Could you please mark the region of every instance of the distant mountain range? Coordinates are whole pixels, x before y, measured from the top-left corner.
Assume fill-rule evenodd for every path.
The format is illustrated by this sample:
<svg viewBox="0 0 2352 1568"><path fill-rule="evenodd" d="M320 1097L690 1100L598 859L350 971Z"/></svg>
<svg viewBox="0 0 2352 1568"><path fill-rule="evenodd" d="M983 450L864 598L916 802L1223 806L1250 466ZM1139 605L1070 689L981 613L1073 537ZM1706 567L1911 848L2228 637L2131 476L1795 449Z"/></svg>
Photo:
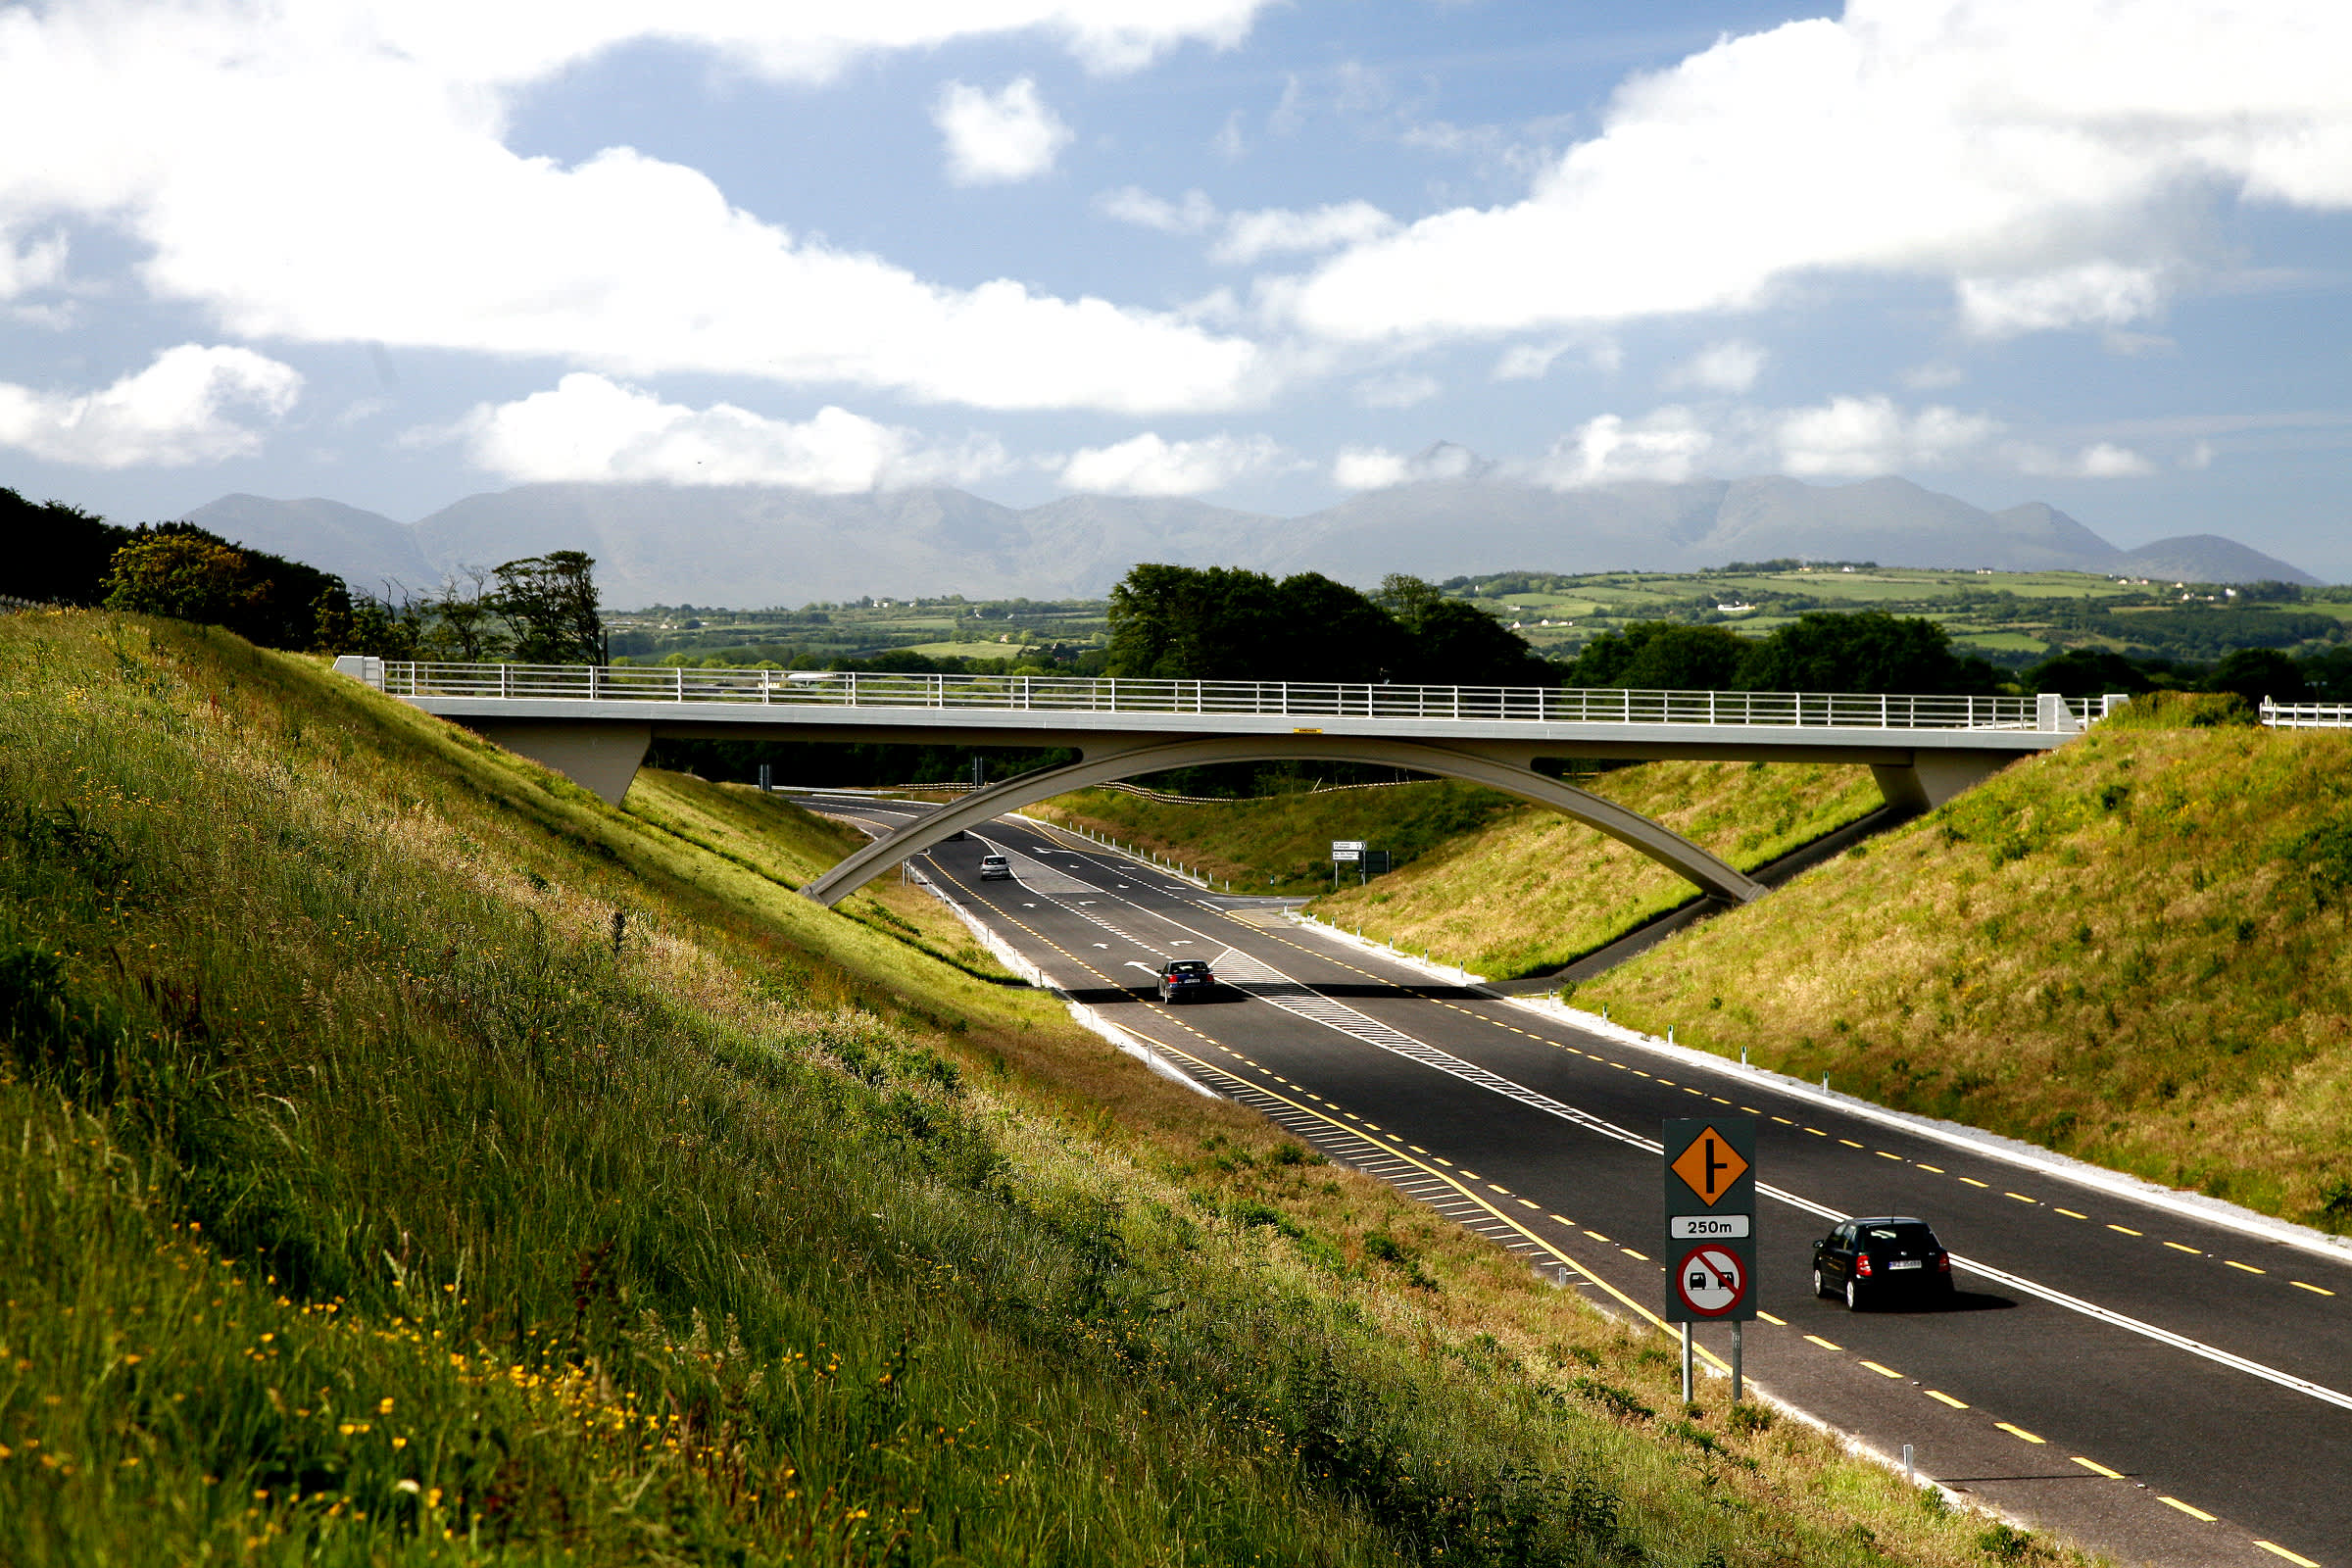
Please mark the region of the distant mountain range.
<svg viewBox="0 0 2352 1568"><path fill-rule="evenodd" d="M544 483L470 497L411 524L333 502L226 495L188 515L222 536L338 572L358 587L430 588L455 569L568 548L592 554L609 605L689 604L746 609L878 596L1099 597L1137 562L1239 565L1280 573L1311 569L1363 586L1399 570L1434 579L1509 570L1674 570L1788 557L1944 568L2071 569L2197 582L2318 581L2296 567L2219 535L2190 535L2123 551L2063 513L2035 502L1992 514L1896 477L1822 487L1785 477L1624 484L1566 492L1484 475L1419 481L1364 494L1308 515L1285 518L1182 500L1078 495L1020 510L945 487L837 497L777 488Z"/></svg>

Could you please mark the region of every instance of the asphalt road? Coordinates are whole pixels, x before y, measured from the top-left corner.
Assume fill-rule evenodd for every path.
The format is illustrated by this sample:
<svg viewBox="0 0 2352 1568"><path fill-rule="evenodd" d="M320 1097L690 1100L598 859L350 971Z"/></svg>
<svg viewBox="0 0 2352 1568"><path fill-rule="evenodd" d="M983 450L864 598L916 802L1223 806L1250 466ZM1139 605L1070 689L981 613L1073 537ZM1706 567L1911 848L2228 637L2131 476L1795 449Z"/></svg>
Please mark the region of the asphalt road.
<svg viewBox="0 0 2352 1568"><path fill-rule="evenodd" d="M1732 1064L1698 1069L1470 988L1449 987L1291 921L1263 901L1218 897L1072 837L1005 819L921 858L925 872L1067 990L1216 1090L1252 1106L1330 1156L1385 1178L1623 1317L1653 1317L1664 1298L1659 1122L1716 1109L1758 1117L1760 1320L1746 1330L1744 1369L1763 1388L1891 1456L1911 1444L1920 1474L2131 1562L2352 1567L2352 1264L1935 1141L1780 1090ZM1954 1254L1959 1295L1947 1308L1849 1311L1810 1290L1810 1243L1842 1216L1892 1212L1926 1217ZM1231 986L1212 1001L1170 1007L1156 1002L1152 968L1166 956L1206 956ZM827 796L819 808L888 828L923 807ZM980 882L977 859L992 844L1015 856L1016 881ZM1701 1348L1728 1355L1729 1326L1704 1325Z"/></svg>

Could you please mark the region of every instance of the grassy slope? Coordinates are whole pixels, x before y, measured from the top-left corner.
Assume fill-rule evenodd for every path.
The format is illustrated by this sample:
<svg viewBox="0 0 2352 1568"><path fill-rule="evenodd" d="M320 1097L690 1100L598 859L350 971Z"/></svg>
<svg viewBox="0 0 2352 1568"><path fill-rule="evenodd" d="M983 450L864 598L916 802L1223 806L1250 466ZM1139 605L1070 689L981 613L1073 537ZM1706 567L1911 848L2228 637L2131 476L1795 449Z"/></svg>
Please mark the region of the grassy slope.
<svg viewBox="0 0 2352 1568"><path fill-rule="evenodd" d="M1727 1055L1746 1046L1757 1062L1906 1108L1957 1119L2305 1222L2352 1230L2352 955L2342 899L2352 883L2352 736L2236 729L2139 729L2109 722L2064 750L2016 765L1945 808L1809 874L1761 903L1685 933L1580 992L1580 1005L1610 1004L1616 1017Z"/></svg>
<svg viewBox="0 0 2352 1568"><path fill-rule="evenodd" d="M1314 910L1373 937L1500 979L1557 965L1591 951L1691 896L1690 884L1641 855L1556 813L1481 788L1446 782L1232 804L1173 807L1112 792L1079 792L1037 808L1039 814L1076 821L1162 851L1242 884L1247 876L1327 853L1332 838L1357 838L1413 851L1420 857L1372 884L1318 899ZM1620 769L1582 781L1584 786L1669 825L1746 870L1875 809L1882 802L1867 768L1834 765L1664 762ZM1308 891L1319 885L1288 874L1285 887Z"/></svg>
<svg viewBox="0 0 2352 1568"><path fill-rule="evenodd" d="M1049 998L977 980L882 917L845 920L788 891L837 841L785 807L670 776L646 779L623 815L541 769L304 662L169 623L41 613L0 624L0 1561L281 1561L1369 1562L1960 1563L1977 1557L1976 1532L1799 1430L1731 1431L1721 1410L1669 1419L1669 1360L1379 1185L1314 1163L1256 1119L1164 1084L1065 1023Z"/></svg>

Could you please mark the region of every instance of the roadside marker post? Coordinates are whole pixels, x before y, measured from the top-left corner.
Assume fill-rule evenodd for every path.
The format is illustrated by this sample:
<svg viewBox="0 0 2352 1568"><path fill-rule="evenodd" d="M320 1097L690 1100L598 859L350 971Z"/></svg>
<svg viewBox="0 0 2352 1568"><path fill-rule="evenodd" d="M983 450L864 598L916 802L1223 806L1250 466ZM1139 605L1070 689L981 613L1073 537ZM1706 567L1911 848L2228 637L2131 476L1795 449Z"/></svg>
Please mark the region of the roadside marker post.
<svg viewBox="0 0 2352 1568"><path fill-rule="evenodd" d="M1683 1401L1690 1403L1693 1395L1692 1323L1729 1320L1733 1327L1732 1402L1739 1403L1743 1394L1743 1323L1757 1316L1755 1195L1755 1122L1752 1117L1729 1116L1700 1119L1670 1119L1662 1122L1665 1255L1676 1260L1667 1277L1665 1321L1682 1325Z"/></svg>

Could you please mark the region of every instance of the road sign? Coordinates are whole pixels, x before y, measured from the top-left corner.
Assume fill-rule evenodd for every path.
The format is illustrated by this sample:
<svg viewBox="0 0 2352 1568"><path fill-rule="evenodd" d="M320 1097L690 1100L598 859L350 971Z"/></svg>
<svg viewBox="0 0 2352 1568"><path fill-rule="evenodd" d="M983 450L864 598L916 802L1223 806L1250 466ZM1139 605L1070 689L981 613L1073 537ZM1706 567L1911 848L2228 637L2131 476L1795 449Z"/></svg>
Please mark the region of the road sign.
<svg viewBox="0 0 2352 1568"><path fill-rule="evenodd" d="M1332 841L1332 853L1334 858L1352 858L1361 854L1367 847L1367 841Z"/></svg>
<svg viewBox="0 0 2352 1568"><path fill-rule="evenodd" d="M1751 1266L1727 1245L1709 1244L1690 1249L1674 1271L1674 1294L1692 1315L1707 1319L1729 1318L1746 1299L1752 1276Z"/></svg>
<svg viewBox="0 0 2352 1568"><path fill-rule="evenodd" d="M1750 1116L1728 1116L1703 1119L1675 1119L1663 1123L1664 1224L1668 1256L1680 1259L1668 1278L1666 1319L1671 1322L1745 1320L1756 1316L1755 1266L1755 1122Z"/></svg>

